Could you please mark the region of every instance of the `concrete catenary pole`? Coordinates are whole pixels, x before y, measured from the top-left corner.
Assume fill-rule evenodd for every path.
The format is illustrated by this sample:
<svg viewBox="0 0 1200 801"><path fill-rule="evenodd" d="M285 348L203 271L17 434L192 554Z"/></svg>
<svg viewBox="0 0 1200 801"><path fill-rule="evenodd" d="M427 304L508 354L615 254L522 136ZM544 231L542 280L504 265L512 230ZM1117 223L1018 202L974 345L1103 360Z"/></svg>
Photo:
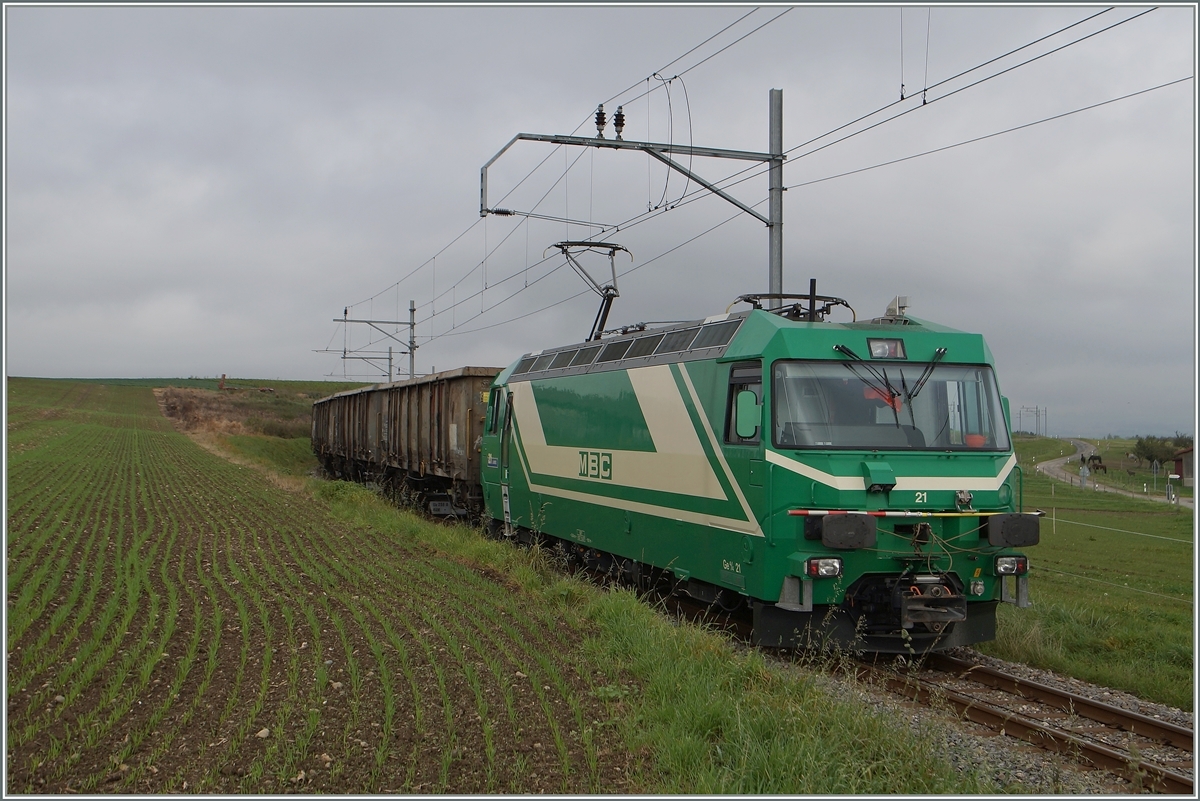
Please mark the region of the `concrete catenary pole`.
<svg viewBox="0 0 1200 801"><path fill-rule="evenodd" d="M781 294L783 290L782 270L783 256L783 140L783 91L779 89L770 89L769 142L769 154L780 157L772 161L769 172L769 294ZM779 308L782 304L782 300L771 300L768 308Z"/></svg>

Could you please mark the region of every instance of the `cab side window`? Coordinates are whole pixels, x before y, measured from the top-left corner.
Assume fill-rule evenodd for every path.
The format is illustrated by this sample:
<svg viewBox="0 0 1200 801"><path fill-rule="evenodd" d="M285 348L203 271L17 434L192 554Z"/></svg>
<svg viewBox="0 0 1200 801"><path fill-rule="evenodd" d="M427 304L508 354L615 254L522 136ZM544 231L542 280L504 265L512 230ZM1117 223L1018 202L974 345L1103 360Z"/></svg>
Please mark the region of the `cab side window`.
<svg viewBox="0 0 1200 801"><path fill-rule="evenodd" d="M506 402L506 390L502 387L496 387L492 391L487 430L489 434L496 434L500 424L504 417Z"/></svg>
<svg viewBox="0 0 1200 801"><path fill-rule="evenodd" d="M727 400L727 409L725 431L725 442L729 444L756 445L761 442L761 422L752 437L747 438L740 437L737 432L737 402L738 394L743 391L752 391L761 407L763 395L762 366L760 361L735 363L731 364Z"/></svg>

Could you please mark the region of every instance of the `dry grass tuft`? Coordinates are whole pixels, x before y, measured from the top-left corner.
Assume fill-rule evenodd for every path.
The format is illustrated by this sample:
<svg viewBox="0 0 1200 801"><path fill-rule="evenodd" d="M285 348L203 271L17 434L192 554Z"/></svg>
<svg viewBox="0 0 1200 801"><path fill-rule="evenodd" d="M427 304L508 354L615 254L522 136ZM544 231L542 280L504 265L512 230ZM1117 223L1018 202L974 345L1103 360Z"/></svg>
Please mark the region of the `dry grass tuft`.
<svg viewBox="0 0 1200 801"><path fill-rule="evenodd" d="M163 415L172 421L176 429L186 433L231 434L249 434L244 417L229 399L213 391L171 387L153 389L153 391Z"/></svg>
<svg viewBox="0 0 1200 801"><path fill-rule="evenodd" d="M164 416L171 421L178 431L209 452L237 465L252 468L264 475L274 486L294 494L303 490L305 483L302 478L283 475L258 462L242 457L231 447L225 437L232 435L242 435L254 433L241 418L244 414L227 397L211 391L169 387L152 389Z"/></svg>

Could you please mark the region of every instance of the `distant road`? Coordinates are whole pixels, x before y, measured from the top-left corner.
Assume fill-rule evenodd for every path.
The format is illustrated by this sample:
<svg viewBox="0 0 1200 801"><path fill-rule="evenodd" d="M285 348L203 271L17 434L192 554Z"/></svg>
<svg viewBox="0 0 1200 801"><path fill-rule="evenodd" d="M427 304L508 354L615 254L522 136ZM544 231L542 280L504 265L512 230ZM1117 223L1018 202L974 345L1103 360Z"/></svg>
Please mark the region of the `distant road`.
<svg viewBox="0 0 1200 801"><path fill-rule="evenodd" d="M1088 455L1096 452L1095 446L1087 441L1073 439L1067 439L1076 449L1074 453L1038 464L1035 470L1047 476L1068 483L1075 483L1078 479L1078 470L1066 467L1068 460L1072 459L1081 454ZM1094 481L1094 472L1089 478L1089 483L1095 483L1099 491L1112 493L1140 499L1147 499L1160 502L1166 502L1165 495L1160 494L1148 495L1105 485ZM1179 504L1194 509L1194 498L1179 496Z"/></svg>

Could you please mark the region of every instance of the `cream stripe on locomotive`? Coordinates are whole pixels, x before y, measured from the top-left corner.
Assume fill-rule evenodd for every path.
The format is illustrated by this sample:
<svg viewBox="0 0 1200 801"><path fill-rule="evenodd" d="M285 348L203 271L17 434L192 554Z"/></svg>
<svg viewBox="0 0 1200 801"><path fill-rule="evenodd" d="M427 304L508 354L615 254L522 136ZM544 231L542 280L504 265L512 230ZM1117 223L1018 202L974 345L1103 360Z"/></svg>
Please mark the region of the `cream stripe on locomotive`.
<svg viewBox="0 0 1200 801"><path fill-rule="evenodd" d="M996 491L1004 484L1016 462L1016 456L1012 453L995 476L970 477L918 476L897 476L894 491L945 490ZM834 476L773 451L767 450L766 455L767 461L822 484L841 490L852 490L865 491L866 487L864 479L858 476Z"/></svg>
<svg viewBox="0 0 1200 801"><path fill-rule="evenodd" d="M641 482L612 481L621 485L693 496L701 494L696 488L703 487L705 496L725 501L731 500L723 491L701 443L668 364L627 370L657 453L613 451L614 464L619 454L623 465L627 458L640 465ZM551 496L758 536L764 535L727 466L723 466L747 519L739 519L709 515L682 508L663 506L537 484L533 474L553 475L578 480L578 449L547 446L530 382L509 383L513 399L513 411L520 434L520 446L516 450L531 491ZM668 463L687 463L693 478L665 474ZM703 419L703 407L696 408Z"/></svg>
<svg viewBox="0 0 1200 801"><path fill-rule="evenodd" d="M514 398L513 409L521 434L521 441L533 473L581 481L644 489L719 500L728 500L698 437L668 365L627 370L656 452L613 450L606 476L581 475L581 448L548 445L530 381L509 384Z"/></svg>
<svg viewBox="0 0 1200 801"><path fill-rule="evenodd" d="M692 401L711 444L713 450L748 520L754 521L756 518L748 503L740 485L733 475L717 437L704 413L703 408L688 370L686 364L680 364L679 369ZM757 534L762 535L761 527L757 527Z"/></svg>

